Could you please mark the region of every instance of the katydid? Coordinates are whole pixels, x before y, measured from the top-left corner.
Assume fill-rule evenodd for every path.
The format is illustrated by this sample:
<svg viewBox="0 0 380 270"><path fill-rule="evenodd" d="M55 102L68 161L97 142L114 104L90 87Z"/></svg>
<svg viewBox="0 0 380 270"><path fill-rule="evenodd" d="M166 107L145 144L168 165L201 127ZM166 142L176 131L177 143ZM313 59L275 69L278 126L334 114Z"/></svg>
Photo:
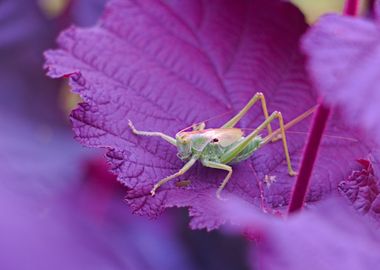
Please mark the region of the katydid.
<svg viewBox="0 0 380 270"><path fill-rule="evenodd" d="M178 172L160 180L155 184L150 193L154 196L158 188L169 181L184 174L187 171L199 160L203 166L216 169L225 170L227 174L216 192L216 197L221 200L221 193L227 184L232 174L233 170L230 165L248 159L253 153L264 145L271 141L282 140L289 175L293 176L297 175L292 166L286 139L285 130L302 120L315 111L314 107L305 112L285 125L281 113L276 111L269 115L263 93L257 92L240 112L219 128L205 128L205 123L194 124L191 131L182 130L177 133L174 138L160 132L138 131L129 119L129 125L133 133L137 135L148 136L157 136L177 147L178 152L177 156L186 163ZM246 136L244 136L243 130L235 126L246 114L251 107L260 100L265 119L256 129ZM272 131L271 124L276 118L279 122L279 130ZM268 135L264 138L260 137L260 132L267 127Z"/></svg>

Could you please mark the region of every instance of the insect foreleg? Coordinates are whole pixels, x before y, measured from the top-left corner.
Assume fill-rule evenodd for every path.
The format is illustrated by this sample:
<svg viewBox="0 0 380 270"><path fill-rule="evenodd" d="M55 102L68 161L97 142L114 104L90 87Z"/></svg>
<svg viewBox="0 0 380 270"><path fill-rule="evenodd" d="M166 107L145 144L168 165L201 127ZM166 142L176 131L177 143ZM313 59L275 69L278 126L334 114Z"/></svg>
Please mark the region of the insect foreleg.
<svg viewBox="0 0 380 270"><path fill-rule="evenodd" d="M245 149L252 140L258 136L260 132L268 126L270 122L272 122L275 118L279 119L281 135L285 154L287 163L288 169L289 174L293 176L297 174L293 169L291 165L290 156L288 150L283 120L282 115L280 112L275 111L269 116L267 120L266 120L250 134L246 137L238 144L222 155L221 159L220 159L222 163L227 163L231 161L240 153Z"/></svg>
<svg viewBox="0 0 380 270"><path fill-rule="evenodd" d="M257 92L251 99L241 111L226 123L220 128L231 128L235 126L248 111L256 102L256 101L261 100L262 109L266 120L270 117L269 116L265 99L264 94L260 92ZM271 135L272 131L270 124L268 124L267 127L268 131L268 135Z"/></svg>
<svg viewBox="0 0 380 270"><path fill-rule="evenodd" d="M154 132L140 131L136 129L130 120L128 120L128 124L134 134L144 136L154 136L159 137L163 139L173 145L176 146L176 140L173 138L163 133L159 132Z"/></svg>
<svg viewBox="0 0 380 270"><path fill-rule="evenodd" d="M157 189L164 184L173 179L184 174L187 171L194 165L198 158L199 157L192 157L178 172L163 179L156 183L150 193L153 197L155 194Z"/></svg>
<svg viewBox="0 0 380 270"><path fill-rule="evenodd" d="M232 174L232 167L224 164L208 161L202 161L202 164L206 167L224 170L229 172L228 173L227 176L226 176L216 192L216 196L218 199L222 199L221 197L221 193L224 188L228 182Z"/></svg>

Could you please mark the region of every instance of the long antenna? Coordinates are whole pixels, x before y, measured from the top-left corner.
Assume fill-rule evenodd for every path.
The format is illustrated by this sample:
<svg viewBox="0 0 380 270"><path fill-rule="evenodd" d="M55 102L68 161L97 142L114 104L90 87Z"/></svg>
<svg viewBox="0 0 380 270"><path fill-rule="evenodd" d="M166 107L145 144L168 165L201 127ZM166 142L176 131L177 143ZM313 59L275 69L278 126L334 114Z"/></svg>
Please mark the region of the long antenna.
<svg viewBox="0 0 380 270"><path fill-rule="evenodd" d="M336 139L344 140L354 142L359 142L359 140L354 138L341 136L328 134L323 134L323 137L329 138ZM310 133L311 132L297 131L287 131L287 134L298 134L309 135Z"/></svg>
<svg viewBox="0 0 380 270"><path fill-rule="evenodd" d="M178 133L182 132L194 126L194 125L198 125L202 123L206 123L212 120L217 119L223 116L231 113L233 111L231 110L224 112L209 118L203 121L198 122L186 127L179 131Z"/></svg>
<svg viewBox="0 0 380 270"><path fill-rule="evenodd" d="M323 134L323 137L335 139L344 140L352 142L359 142L359 140L351 137L347 137L335 135L329 134ZM287 134L297 134L304 135L308 135L311 133L308 131L293 131L287 130ZM241 128L239 129L246 130L256 130L253 128Z"/></svg>

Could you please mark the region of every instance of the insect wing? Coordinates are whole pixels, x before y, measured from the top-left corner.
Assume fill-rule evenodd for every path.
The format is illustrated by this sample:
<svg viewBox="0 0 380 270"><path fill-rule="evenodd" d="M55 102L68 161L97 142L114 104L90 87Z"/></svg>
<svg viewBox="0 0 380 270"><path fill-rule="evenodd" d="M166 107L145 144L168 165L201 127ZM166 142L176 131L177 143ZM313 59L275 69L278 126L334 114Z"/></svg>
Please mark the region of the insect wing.
<svg viewBox="0 0 380 270"><path fill-rule="evenodd" d="M203 151L204 148L215 138L214 131L211 129L208 130L196 131L189 132L188 135L191 139L192 143L192 148L198 151Z"/></svg>
<svg viewBox="0 0 380 270"><path fill-rule="evenodd" d="M198 131L184 132L186 137L192 141L192 148L198 151L202 151L209 143L216 139L215 143L219 144L220 146L225 147L230 145L239 140L243 135L243 131L238 128L228 128L224 129L210 129Z"/></svg>
<svg viewBox="0 0 380 270"><path fill-rule="evenodd" d="M224 129L215 129L214 132L214 136L218 139L218 143L223 147L226 147L234 143L240 139L241 139L243 135L243 131L241 129L237 128L226 128Z"/></svg>

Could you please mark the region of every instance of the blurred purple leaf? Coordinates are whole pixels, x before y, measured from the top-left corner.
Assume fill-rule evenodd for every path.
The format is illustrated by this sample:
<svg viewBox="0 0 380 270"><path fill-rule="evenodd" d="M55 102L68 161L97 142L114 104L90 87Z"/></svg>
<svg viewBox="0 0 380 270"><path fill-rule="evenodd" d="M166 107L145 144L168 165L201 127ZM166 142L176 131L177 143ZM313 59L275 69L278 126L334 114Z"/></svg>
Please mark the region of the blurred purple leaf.
<svg viewBox="0 0 380 270"><path fill-rule="evenodd" d="M28 197L37 201L43 198L45 199L54 197L56 193L66 189L71 186L76 185L81 175L81 164L85 158L90 156L72 142L71 136L67 129L59 126L37 121L32 122L26 118L16 117L0 117L0 127L2 131L0 138L0 146L2 150L0 154L0 169L1 177L0 188L11 190L22 197Z"/></svg>
<svg viewBox="0 0 380 270"><path fill-rule="evenodd" d="M99 201L99 191L88 183L82 187L78 185L73 185L64 192L54 192L52 197L37 205L35 201L36 193L33 198L25 196L17 196L5 189L0 189L0 209L1 215L0 230L1 244L0 265L2 269L64 269L171 269L193 269L181 243L178 239L172 216L166 216L158 222L141 219L126 213L121 196L116 191L106 205L104 201ZM103 204L105 208L103 220L94 218L85 206ZM106 175L98 170L89 174L91 178L86 181L92 182L96 178L101 178ZM36 173L27 179L36 183L40 182ZM115 185L97 185L104 190ZM167 257L168 252L171 256Z"/></svg>
<svg viewBox="0 0 380 270"><path fill-rule="evenodd" d="M316 87L330 104L339 105L343 113L344 120L355 126L366 128L370 137L379 143L380 129L378 124L380 112L379 106L380 102L380 73L379 69L380 61L380 26L369 20L336 15L328 15L321 18L317 24L315 24L305 36L303 42L303 47L309 58L309 70Z"/></svg>
<svg viewBox="0 0 380 270"><path fill-rule="evenodd" d="M105 4L107 0L70 0L72 1L71 12L72 19L75 25L84 26L90 26L94 24L100 16ZM82 12L85 10L87 12Z"/></svg>
<svg viewBox="0 0 380 270"><path fill-rule="evenodd" d="M10 46L14 46L25 41L27 39L39 42L39 39L35 37L41 37L41 35L51 35L51 32L42 30L47 28L51 29L51 25L47 25L48 18L44 17L35 0L4 0L0 2L0 31L2 34L0 38L0 49Z"/></svg>
<svg viewBox="0 0 380 270"><path fill-rule="evenodd" d="M50 46L58 29L58 21L48 20L38 6L37 1L9 0L0 3L0 19L5 22L0 29L0 37L7 37L9 32L16 32L20 34L17 40L8 40L10 44L2 44L0 54L0 84L3 88L0 92L0 127L2 131L0 135L0 146L2 150L0 154L0 172L2 176L1 188L11 189L20 196L25 196L34 199L54 196L55 192L64 190L77 182L81 169L81 162L87 155L73 142L62 112L59 106L59 82L50 80L44 76L42 65L43 61L42 54L43 50ZM27 27L20 24L24 18L28 22ZM26 27L27 31L23 32Z"/></svg>
<svg viewBox="0 0 380 270"><path fill-rule="evenodd" d="M110 2L97 26L87 29L72 27L62 33L58 40L60 48L46 52L48 75L54 78L70 76L73 91L80 94L84 101L72 114L72 121L76 137L85 146L108 149L107 156L119 180L129 188L127 199L135 213L157 217L166 207L181 206L190 207L190 215L194 217L191 224L193 228L216 228L222 223L217 214L213 217L207 203L214 199L215 191L226 173L196 166L179 180L191 180L191 185L185 188L177 188L174 181L163 186L153 199L149 193L155 182L179 170L182 164L176 156L175 148L156 138L143 138L132 135L126 121L131 118L138 129L164 132L173 136L179 130L194 123L229 112L227 116L208 121L209 127L216 127L225 121L241 108L259 90L266 95L270 111L281 110L287 122L316 104L316 94L310 85L304 69L304 60L298 49L299 38L307 28L301 13L291 4L278 1L209 1L202 5L194 1L168 2L146 1L114 1ZM273 143L258 151L253 158L234 167L234 175L225 190L225 196L232 192L257 207L263 202L270 207L282 207L288 203L294 178L288 176L283 150L280 143ZM330 123L329 133L338 137L326 137L314 173L308 201L316 201L336 188L338 182L351 172L356 159L368 154L368 145L360 141L361 136L344 126L338 114ZM293 164L299 163L309 121L304 121L297 125L297 132L289 132L288 141ZM241 123L242 127L253 128L264 120L260 110L256 107ZM260 190L266 175L276 178L275 183Z"/></svg>
<svg viewBox="0 0 380 270"><path fill-rule="evenodd" d="M252 269L262 269L271 270L290 269L295 270L308 269L312 270L337 269L353 270L360 269L376 269L380 262L380 258L377 251L380 246L380 235L374 226L349 209L340 200L330 199L311 208L290 216L284 221L255 211L244 202L232 200L230 204L219 205L218 207L224 210L224 215L250 238L256 239L256 243L252 245L252 252L251 257ZM236 230L236 226L231 229Z"/></svg>
<svg viewBox="0 0 380 270"><path fill-rule="evenodd" d="M36 1L14 0L16 1L7 0L0 3L0 79L2 90L0 93L0 114L5 117L1 121L7 121L6 118L15 116L54 122L59 118L57 108L57 96L58 92L51 89L58 89L58 82L48 81L43 73L42 67L43 61L41 54L43 50L50 46L53 42L56 29L54 23L50 23L38 7Z"/></svg>
<svg viewBox="0 0 380 270"><path fill-rule="evenodd" d="M2 90L0 93L0 113L7 117L17 115L17 117L26 117L30 120L35 121L55 122L60 121L62 125L62 114L57 108L60 104L58 98L60 88L62 87L60 82L47 79L43 70L43 59L42 52L53 45L54 39L62 28L68 26L63 23L64 21L70 23L71 18L74 18L75 22L80 25L85 25L96 20L99 14L102 10L102 1L75 0L71 9L67 12L56 18L48 18L41 8L38 0L5 0L0 2L0 79Z"/></svg>

